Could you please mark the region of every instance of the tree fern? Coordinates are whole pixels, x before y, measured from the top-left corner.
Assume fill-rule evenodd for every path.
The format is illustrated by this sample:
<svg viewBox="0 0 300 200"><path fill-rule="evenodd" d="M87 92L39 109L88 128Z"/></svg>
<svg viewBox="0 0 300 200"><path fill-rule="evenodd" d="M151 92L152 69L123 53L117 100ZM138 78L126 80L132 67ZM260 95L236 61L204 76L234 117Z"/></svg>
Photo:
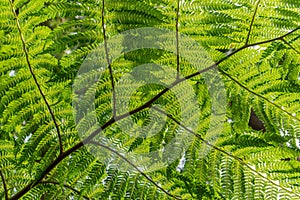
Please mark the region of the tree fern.
<svg viewBox="0 0 300 200"><path fill-rule="evenodd" d="M0 7L0 154L1 198L6 199L299 199L299 170L300 165L299 138L299 103L300 23L299 0L241 0L191 1L123 0L73 1L37 0L26 1L0 0ZM251 125L254 114L264 127L257 130Z"/></svg>

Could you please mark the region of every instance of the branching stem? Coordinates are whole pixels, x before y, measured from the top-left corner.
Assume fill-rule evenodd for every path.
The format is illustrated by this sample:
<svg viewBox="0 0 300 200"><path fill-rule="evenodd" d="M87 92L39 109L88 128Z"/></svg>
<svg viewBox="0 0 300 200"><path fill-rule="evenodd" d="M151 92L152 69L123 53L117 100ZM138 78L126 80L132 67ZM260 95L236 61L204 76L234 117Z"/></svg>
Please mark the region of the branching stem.
<svg viewBox="0 0 300 200"><path fill-rule="evenodd" d="M255 92L245 86L241 83L235 78L228 73L221 69L219 69L220 72L225 75L234 82L242 88L249 92L250 93L264 100L275 107L279 109L290 117L300 122L300 119L295 116L284 109L280 106L276 104L262 95Z"/></svg>
<svg viewBox="0 0 300 200"><path fill-rule="evenodd" d="M135 165L127 158L115 150L105 145L95 141L90 141L89 143L106 149L113 153L117 155L122 159L125 161L141 174L144 177L150 182L166 194L171 197L175 199L180 199L182 198L173 195L160 186L147 175Z"/></svg>
<svg viewBox="0 0 300 200"><path fill-rule="evenodd" d="M61 161L72 153L81 148L85 144L90 143L95 136L108 127L113 124L117 121L121 120L146 108L150 108L153 102L154 102L173 87L182 82L196 76L201 74L211 69L215 68L230 57L243 50L250 47L254 46L268 43L280 40L292 34L300 29L300 26L285 35L276 38L252 44L245 45L238 49L233 52L227 56L221 59L217 62L209 67L199 71L195 73L185 77L177 80L167 88L163 90L152 99L147 102L143 105L129 112L119 116L114 117L109 120L99 128L92 133L85 139L74 146L68 150L64 152L57 158L46 168L41 176L36 180L30 183L12 197L11 200L16 200L20 198L25 194L32 188L41 182L45 176L57 166ZM217 150L227 155L232 155L222 149L216 147ZM241 158L235 157L237 161L238 159L242 163L244 162ZM275 183L270 180L275 186L282 187ZM250 167L251 170L257 173L256 171ZM210 146L212 144L206 144ZM265 178L262 174L261 176ZM296 195L300 197L300 195Z"/></svg>
<svg viewBox="0 0 300 200"><path fill-rule="evenodd" d="M300 51L298 50L289 43L283 38L281 40L288 46L298 54L300 55Z"/></svg>
<svg viewBox="0 0 300 200"><path fill-rule="evenodd" d="M256 174L262 178L266 180L272 184L275 185L283 190L287 191L289 194L291 191L284 187L274 182L273 180L269 179L259 172L254 169L253 168L252 166L248 164L240 158L230 153L229 153L222 149L212 144L206 140L202 138L202 136L196 133L188 128L180 122L177 120L171 115L160 109L156 107L151 107L154 109L163 114L169 118L184 129L193 135L203 142L208 146L230 157L236 160ZM296 194L298 197L300 197L300 195Z"/></svg>

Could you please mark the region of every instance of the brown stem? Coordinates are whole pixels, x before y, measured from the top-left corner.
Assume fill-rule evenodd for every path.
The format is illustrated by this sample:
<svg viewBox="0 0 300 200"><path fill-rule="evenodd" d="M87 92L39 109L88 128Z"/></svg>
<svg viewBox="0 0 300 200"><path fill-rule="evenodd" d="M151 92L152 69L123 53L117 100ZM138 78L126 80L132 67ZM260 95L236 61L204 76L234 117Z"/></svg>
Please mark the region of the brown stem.
<svg viewBox="0 0 300 200"><path fill-rule="evenodd" d="M175 196L167 191L163 188L160 186L147 175L142 171L127 158L121 154L119 153L115 150L107 146L95 141L90 141L89 143L106 149L112 152L117 155L124 160L133 167L144 177L150 182L166 194L171 197L177 199L182 199L179 197Z"/></svg>
<svg viewBox="0 0 300 200"><path fill-rule="evenodd" d="M171 115L160 109L156 107L151 107L154 109L163 114L172 120L177 124L187 131L195 136L207 145L220 152L236 160L256 174L262 178L266 180L272 184L288 192L289 193L291 193L291 191L284 187L274 182L273 180L269 179L259 172L254 169L242 159L230 153L229 153L222 149L216 146L215 146L206 140L202 138L202 136L196 133L185 126L177 120ZM296 196L300 197L298 194L294 193Z"/></svg>
<svg viewBox="0 0 300 200"><path fill-rule="evenodd" d="M147 102L143 105L129 112L111 119L95 131L82 142L80 142L74 146L70 149L66 151L53 161L53 163L49 165L39 178L37 180L30 183L17 193L10 199L15 200L16 200L23 196L25 194L32 188L35 186L54 168L66 157L80 148L85 144L91 141L96 135L109 126L122 119L140 111L151 106L151 104L164 94L170 89L166 88L158 94L152 99ZM268 43L279 40L295 32L300 29L300 26L298 27L292 31L280 37L260 42L252 44L246 45L238 49L227 56L221 59L217 62L211 66L186 77L185 78L176 80L173 84L171 84L169 88L173 87L181 82L189 79L218 66L221 63L226 60L230 57L239 52L249 47Z"/></svg>

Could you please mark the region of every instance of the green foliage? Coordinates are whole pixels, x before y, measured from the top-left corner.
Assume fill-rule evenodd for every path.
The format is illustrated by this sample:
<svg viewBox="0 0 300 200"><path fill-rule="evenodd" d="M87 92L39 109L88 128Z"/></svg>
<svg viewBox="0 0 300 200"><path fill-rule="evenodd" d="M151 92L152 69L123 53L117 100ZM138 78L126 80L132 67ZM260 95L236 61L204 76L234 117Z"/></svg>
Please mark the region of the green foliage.
<svg viewBox="0 0 300 200"><path fill-rule="evenodd" d="M0 176L0 197L6 199L202 199L300 199L300 194L300 116L300 19L299 0L177 0L106 0L68 1L46 0L0 0ZM184 37L174 35L181 57L161 49L141 49L126 53L107 63L108 67L96 85L95 106L97 119L102 129L95 130L89 114L81 119L79 113L74 114L71 101L80 99L72 90L78 70L90 54L109 39L121 32L142 27L164 28L182 33L198 42L213 61L206 61L201 51L180 52ZM151 83L139 87L130 97L120 92L118 99L129 102L129 109L115 115L113 84L121 81L125 73L132 72L138 65L152 63L167 66L187 78L179 83L175 76L170 78L168 84L174 84L174 90L167 90L168 86ZM145 171L141 167L152 161L125 157L123 152L144 153L154 152L171 143L172 139L182 132L192 135L179 158L165 166L158 162ZM209 66L221 75L227 92L225 120L215 116L212 107L212 101L221 98L221 94L211 93L207 85L218 84L212 76L205 80L202 70ZM131 85L138 85L150 77L159 79L160 75L155 66L148 77L142 77L136 82L122 82L120 91L126 91ZM255 130L249 124L251 109L263 123L265 130ZM165 47L175 45L156 36L160 46ZM95 74L87 73L81 84L95 78ZM103 150L99 154L106 159L97 159L89 150L97 152ZM187 121L182 120L182 114L193 110ZM203 68L195 57L207 62ZM125 162L131 169L118 168ZM183 101L192 102L185 107L180 107ZM188 86L192 86L195 96L189 92ZM154 136L146 137L151 130L155 132ZM105 138L89 136L99 135L100 131ZM113 53L106 48L108 57ZM163 127L157 126L164 120ZM122 151L115 151L113 145ZM192 107L196 101L198 108ZM157 154L157 159L165 156ZM136 45L133 38L131 46ZM134 122L132 127L128 118ZM217 123L211 128L212 121ZM184 166L179 167L184 160ZM196 119L199 123L194 125Z"/></svg>

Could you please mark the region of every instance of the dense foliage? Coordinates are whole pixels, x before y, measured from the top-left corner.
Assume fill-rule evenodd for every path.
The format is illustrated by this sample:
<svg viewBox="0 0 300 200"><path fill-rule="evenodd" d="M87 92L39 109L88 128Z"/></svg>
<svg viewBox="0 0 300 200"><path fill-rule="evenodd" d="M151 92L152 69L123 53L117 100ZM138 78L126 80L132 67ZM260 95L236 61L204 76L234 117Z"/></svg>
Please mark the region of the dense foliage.
<svg viewBox="0 0 300 200"><path fill-rule="evenodd" d="M300 199L300 12L300 0L106 0L0 0L0 176L0 197L6 199L201 199ZM75 113L74 107L81 97L73 92L78 70L89 58L93 59L100 44L104 47L105 68L95 87L95 111L100 128L95 129L88 113ZM159 48L138 49L124 53L114 60L110 59L112 52L107 46L107 41L121 32L144 27L153 27L183 34L174 34L170 41L161 39L163 35L153 35ZM153 83L145 84L142 77L136 82L121 82L125 74L146 63L154 63L158 66L167 66L176 72L166 85ZM129 151L138 154L160 151L182 133L192 136L180 151L180 155L166 165L158 160L167 155L157 154L158 161L149 167L151 160L130 158ZM184 51L185 36L192 39L201 47L199 51ZM118 111L116 104L121 98L129 101L128 110ZM131 84L144 85L128 96L125 92ZM149 76L161 80L156 67L148 71ZM86 73L86 79L80 80L79 85L85 86L87 80L95 78L93 73ZM135 37L140 37L139 33L123 40L134 46ZM210 85L224 89L224 96L220 89L211 92ZM128 170L122 167L118 163L127 163ZM165 120L162 127L156 128L161 120ZM214 107L213 102L220 102L221 107ZM168 51L169 46L174 47L174 52ZM96 156L98 148L103 155ZM191 113L187 117L183 120L184 113ZM121 89L114 93L116 85Z"/></svg>

